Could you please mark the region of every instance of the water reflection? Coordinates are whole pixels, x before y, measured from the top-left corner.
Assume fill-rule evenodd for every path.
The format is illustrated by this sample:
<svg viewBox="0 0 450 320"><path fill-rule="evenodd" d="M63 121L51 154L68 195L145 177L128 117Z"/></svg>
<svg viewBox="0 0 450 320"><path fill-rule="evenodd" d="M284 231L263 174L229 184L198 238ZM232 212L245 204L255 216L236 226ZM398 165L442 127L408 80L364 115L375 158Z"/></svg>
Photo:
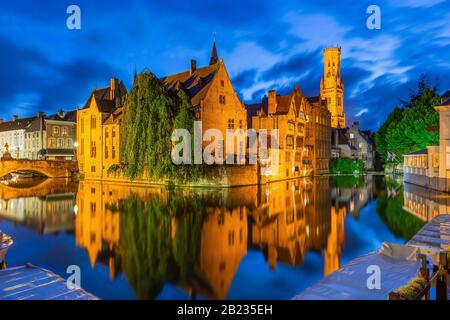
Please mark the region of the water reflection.
<svg viewBox="0 0 450 320"><path fill-rule="evenodd" d="M326 275L340 268L343 255L351 258L356 250L345 253L346 246L355 247L354 235L346 238L346 220L359 221L364 210L376 198L376 215L399 241L408 240L430 217L445 211L442 207L448 200L438 195L431 200L429 193L422 193L407 186L403 192L403 185L389 178L368 176L364 177L319 177L313 180L308 178L274 183L267 186L212 190L174 190L85 181L73 186L64 180L47 180L34 187L20 188L0 185L0 218L28 227L42 234L66 231L74 238L76 246L85 250L92 272L92 278L100 283L105 280L95 275L98 266L107 267L111 283L124 282L131 287L136 298L153 299L163 296L168 284L185 293L187 298L225 299L230 297L230 291L234 288L234 297L239 297L239 291L249 290L246 281L233 282L239 273L267 270L273 274L283 273L289 278L286 266L292 270L301 269L311 253L317 253L323 260L321 275ZM247 270L248 266L242 262L253 252L258 252L265 262L257 264L258 270ZM275 282L267 291L274 297L290 298L292 293L281 295ZM293 290L297 290L310 280L293 277L291 281L301 281ZM363 237L367 227L361 222L361 230L357 230ZM383 234L372 242L390 240ZM108 292L93 292L101 297L108 297ZM375 220L370 227L380 229ZM256 287L252 297L259 297ZM374 250L368 246L360 250ZM348 232L355 232L353 225ZM316 276L309 272L311 278Z"/></svg>

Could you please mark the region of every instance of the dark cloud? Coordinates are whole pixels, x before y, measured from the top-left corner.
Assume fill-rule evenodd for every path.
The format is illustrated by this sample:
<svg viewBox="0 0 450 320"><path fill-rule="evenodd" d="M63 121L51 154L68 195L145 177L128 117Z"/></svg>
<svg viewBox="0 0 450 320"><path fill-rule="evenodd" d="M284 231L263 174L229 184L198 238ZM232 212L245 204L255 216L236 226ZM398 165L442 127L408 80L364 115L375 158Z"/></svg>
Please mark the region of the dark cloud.
<svg viewBox="0 0 450 320"><path fill-rule="evenodd" d="M0 67L2 71L0 79L0 103L3 107L0 111L0 116L4 118L10 117L13 111L23 116L35 114L39 111L53 112L61 108L70 109L74 108L87 98L94 85L101 86L106 85L109 78L113 76L123 77L123 73L104 62L93 58L76 60L65 64L60 64L53 62L43 54L25 47L20 46L5 38L0 36L2 47L0 54Z"/></svg>

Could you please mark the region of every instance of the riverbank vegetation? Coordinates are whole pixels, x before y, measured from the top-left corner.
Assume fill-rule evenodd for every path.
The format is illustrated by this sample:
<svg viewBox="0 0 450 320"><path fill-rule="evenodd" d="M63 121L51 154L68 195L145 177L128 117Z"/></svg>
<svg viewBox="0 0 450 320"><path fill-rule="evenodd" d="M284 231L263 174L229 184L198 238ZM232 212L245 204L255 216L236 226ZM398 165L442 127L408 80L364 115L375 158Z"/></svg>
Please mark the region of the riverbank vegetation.
<svg viewBox="0 0 450 320"><path fill-rule="evenodd" d="M338 158L336 159L332 159L330 162L330 173L333 174L360 174L364 172L364 162L361 160L352 159L348 158Z"/></svg>
<svg viewBox="0 0 450 320"><path fill-rule="evenodd" d="M437 85L432 86L426 76L422 76L418 85L417 91L412 93L407 101L400 101L400 106L395 107L386 120L375 135L376 149L384 164L391 164L402 163L402 156L407 153L422 149L428 146L437 145L439 142L439 117L438 112L433 108L440 104L440 98L437 92Z"/></svg>

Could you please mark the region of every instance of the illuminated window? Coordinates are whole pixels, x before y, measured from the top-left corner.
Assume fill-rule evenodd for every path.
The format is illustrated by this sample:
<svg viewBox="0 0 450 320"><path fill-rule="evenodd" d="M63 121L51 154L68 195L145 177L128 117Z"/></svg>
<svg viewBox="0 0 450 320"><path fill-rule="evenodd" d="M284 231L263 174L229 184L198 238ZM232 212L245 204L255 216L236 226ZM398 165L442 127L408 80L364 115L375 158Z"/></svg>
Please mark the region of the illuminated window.
<svg viewBox="0 0 450 320"><path fill-rule="evenodd" d="M68 128L66 127L62 127L61 130L61 135L66 136L68 135Z"/></svg>
<svg viewBox="0 0 450 320"><path fill-rule="evenodd" d="M291 149L294 145L294 137L292 136L286 136L286 143L287 147L291 147Z"/></svg>
<svg viewBox="0 0 450 320"><path fill-rule="evenodd" d="M55 138L49 138L49 148L55 148L56 146L56 142Z"/></svg>
<svg viewBox="0 0 450 320"><path fill-rule="evenodd" d="M60 133L59 128L58 126L54 126L53 129L53 135L55 136L59 135L59 131Z"/></svg>
<svg viewBox="0 0 450 320"><path fill-rule="evenodd" d="M91 129L95 129L96 127L96 119L93 115L91 118Z"/></svg>
<svg viewBox="0 0 450 320"><path fill-rule="evenodd" d="M95 141L91 141L91 148L90 152L91 158L95 158L96 156L96 145Z"/></svg>

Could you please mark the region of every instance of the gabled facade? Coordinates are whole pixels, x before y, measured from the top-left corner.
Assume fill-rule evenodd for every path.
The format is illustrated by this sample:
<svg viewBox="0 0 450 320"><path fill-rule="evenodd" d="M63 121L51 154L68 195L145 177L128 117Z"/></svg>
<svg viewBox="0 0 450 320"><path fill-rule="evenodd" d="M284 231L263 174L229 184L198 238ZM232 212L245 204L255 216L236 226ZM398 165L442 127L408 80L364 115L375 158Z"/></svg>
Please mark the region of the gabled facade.
<svg viewBox="0 0 450 320"><path fill-rule="evenodd" d="M215 42L214 44L209 66L197 68L196 61L191 60L190 69L187 71L173 75L167 76L161 79L164 85L170 90L183 90L187 93L196 112L196 118L202 122L202 134L211 129L216 129L223 133L224 149L227 143L226 134L226 129L240 129L247 130L247 113L244 105L239 99L232 84L223 60L217 57L217 52ZM234 140L235 151L238 152L237 139ZM209 141L203 141L203 147L209 145Z"/></svg>
<svg viewBox="0 0 450 320"><path fill-rule="evenodd" d="M61 110L57 113L46 117L42 112L39 112L37 117L35 117L31 125L25 130L25 158L33 160L45 159L50 160L75 160L76 130L76 111L65 112Z"/></svg>
<svg viewBox="0 0 450 320"><path fill-rule="evenodd" d="M329 166L331 142L331 115L327 108L326 101L318 97L306 98L296 84L290 95L282 96L277 96L274 90L269 91L268 98L264 99L257 112L258 105L248 105L249 114L258 114L252 117L252 128L256 130L267 129L269 135L271 130L279 129L279 159L280 163L278 168L271 165L270 169L262 163L262 176L266 171L267 181L271 181L309 175L316 173L328 173Z"/></svg>
<svg viewBox="0 0 450 320"><path fill-rule="evenodd" d="M252 129L258 131L262 129L267 130L267 135L270 136L273 130L279 130L278 146L279 150L278 154L279 164L277 165L270 162L261 162L261 175L266 182L305 176L311 174L313 170L313 163L307 163L303 160L308 157L307 151L305 145L306 129L308 120L306 115L309 103L300 90L296 85L290 95L282 96L277 95L275 90L269 91L267 98L263 99L258 114L252 117ZM269 142L269 155L276 151Z"/></svg>
<svg viewBox="0 0 450 320"><path fill-rule="evenodd" d="M124 83L113 77L109 86L104 88L94 90L82 109L77 110L77 145L77 157L79 170L87 179L101 179L107 176L108 170L111 164L119 163L119 129L122 100L126 93L126 89Z"/></svg>

